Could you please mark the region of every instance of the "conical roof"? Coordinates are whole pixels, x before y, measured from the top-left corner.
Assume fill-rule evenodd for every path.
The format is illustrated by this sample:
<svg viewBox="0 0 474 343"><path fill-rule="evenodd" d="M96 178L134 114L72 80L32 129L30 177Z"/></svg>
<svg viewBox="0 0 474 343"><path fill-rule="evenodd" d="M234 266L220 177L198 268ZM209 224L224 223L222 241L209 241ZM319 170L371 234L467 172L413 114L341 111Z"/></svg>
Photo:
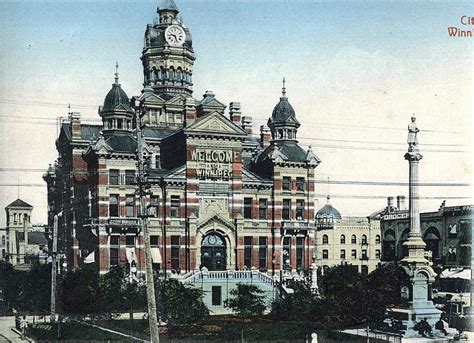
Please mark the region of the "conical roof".
<svg viewBox="0 0 474 343"><path fill-rule="evenodd" d="M158 6L158 11L172 11L179 12L179 11L174 1L175 0L162 0Z"/></svg>

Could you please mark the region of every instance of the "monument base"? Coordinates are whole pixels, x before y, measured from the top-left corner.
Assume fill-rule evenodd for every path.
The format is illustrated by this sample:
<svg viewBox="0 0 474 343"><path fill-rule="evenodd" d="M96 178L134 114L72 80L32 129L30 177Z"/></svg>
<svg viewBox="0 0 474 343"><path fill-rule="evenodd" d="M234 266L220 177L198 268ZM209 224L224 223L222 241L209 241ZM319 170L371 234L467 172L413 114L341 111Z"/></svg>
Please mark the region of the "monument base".
<svg viewBox="0 0 474 343"><path fill-rule="evenodd" d="M402 322L397 331L397 333L402 335L403 338L423 338L423 335L419 333L419 331L415 329L415 325L424 319L431 326L431 332L433 336L441 339L446 337L443 333L435 328L436 323L440 320L442 311L436 309L431 301L428 301L424 304L417 304L417 307L401 308L390 308L387 312L388 318L384 321L388 324L395 322Z"/></svg>

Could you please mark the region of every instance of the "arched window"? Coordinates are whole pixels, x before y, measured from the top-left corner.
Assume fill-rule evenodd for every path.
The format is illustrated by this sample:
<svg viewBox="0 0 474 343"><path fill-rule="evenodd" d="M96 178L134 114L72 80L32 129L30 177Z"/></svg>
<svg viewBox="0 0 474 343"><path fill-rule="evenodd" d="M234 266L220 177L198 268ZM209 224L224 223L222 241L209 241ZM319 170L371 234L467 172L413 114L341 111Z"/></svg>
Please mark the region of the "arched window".
<svg viewBox="0 0 474 343"><path fill-rule="evenodd" d="M362 235L362 239L361 243L363 244L367 244L367 237L364 233L364 235Z"/></svg>
<svg viewBox="0 0 474 343"><path fill-rule="evenodd" d="M324 234L322 237L322 243L324 244L328 244L328 235Z"/></svg>
<svg viewBox="0 0 474 343"><path fill-rule="evenodd" d="M357 240L356 235L352 235L351 238L351 244L356 244L357 242Z"/></svg>
<svg viewBox="0 0 474 343"><path fill-rule="evenodd" d="M183 80L182 79L182 71L180 67L179 66L176 72L176 79L179 81Z"/></svg>
<svg viewBox="0 0 474 343"><path fill-rule="evenodd" d="M170 80L174 80L175 78L175 71L173 67L172 66L169 70L169 78Z"/></svg>
<svg viewBox="0 0 474 343"><path fill-rule="evenodd" d="M322 258L324 259L328 259L329 254L327 249L324 249L322 252Z"/></svg>
<svg viewBox="0 0 474 343"><path fill-rule="evenodd" d="M375 238L375 242L376 244L380 244L381 240L380 239L380 235L376 235Z"/></svg>
<svg viewBox="0 0 474 343"><path fill-rule="evenodd" d="M345 235L341 235L340 238L340 242L341 244L345 244L346 242L346 240Z"/></svg>

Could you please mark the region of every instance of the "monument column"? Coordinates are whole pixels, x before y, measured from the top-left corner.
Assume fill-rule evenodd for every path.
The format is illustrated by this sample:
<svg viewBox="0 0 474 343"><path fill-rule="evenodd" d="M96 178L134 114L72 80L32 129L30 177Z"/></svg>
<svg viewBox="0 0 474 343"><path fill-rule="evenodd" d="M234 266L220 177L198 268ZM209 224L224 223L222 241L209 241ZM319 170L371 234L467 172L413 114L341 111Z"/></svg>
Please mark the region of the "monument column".
<svg viewBox="0 0 474 343"><path fill-rule="evenodd" d="M402 244L407 247L408 256L404 256L403 261L412 263L415 262L422 264L427 264L424 248L427 246L421 237L420 219L419 208L419 181L418 172L419 162L423 157L420 152L418 146L417 134L419 130L416 125L416 119L414 114L411 118L411 122L408 127L408 137L407 141L408 145L408 150L404 157L409 163L409 215L410 223L408 239Z"/></svg>
<svg viewBox="0 0 474 343"><path fill-rule="evenodd" d="M430 293L430 286L436 275L431 267L431 263L427 258L429 253L425 251L426 244L422 239L420 223L419 202L419 180L418 173L419 161L423 158L418 147L417 134L419 130L416 125L416 119L414 115L411 118L411 122L408 127L408 150L404 157L409 163L409 215L410 223L408 239L403 244L408 252L407 256L404 256L401 262L403 268L408 278L407 283L402 286L401 293L403 301L407 301L408 309L403 304L398 308L393 308L392 313L399 313L399 318L404 318L403 322L404 330L403 337L415 337L419 336L418 330L415 329L416 324L423 320L434 329L435 323L439 320L441 311L437 310L431 300Z"/></svg>

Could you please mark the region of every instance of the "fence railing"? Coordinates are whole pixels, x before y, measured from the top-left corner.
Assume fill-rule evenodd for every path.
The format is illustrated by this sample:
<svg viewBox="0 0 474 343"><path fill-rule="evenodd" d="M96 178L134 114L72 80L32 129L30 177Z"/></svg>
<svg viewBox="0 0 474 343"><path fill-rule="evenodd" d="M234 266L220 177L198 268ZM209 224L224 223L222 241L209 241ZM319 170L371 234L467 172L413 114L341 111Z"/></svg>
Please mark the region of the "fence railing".
<svg viewBox="0 0 474 343"><path fill-rule="evenodd" d="M184 283L192 283L198 280L207 279L220 279L247 280L256 279L262 282L273 286L275 283L272 277L266 274L256 270L240 271L205 271L201 270L182 275L175 277Z"/></svg>

